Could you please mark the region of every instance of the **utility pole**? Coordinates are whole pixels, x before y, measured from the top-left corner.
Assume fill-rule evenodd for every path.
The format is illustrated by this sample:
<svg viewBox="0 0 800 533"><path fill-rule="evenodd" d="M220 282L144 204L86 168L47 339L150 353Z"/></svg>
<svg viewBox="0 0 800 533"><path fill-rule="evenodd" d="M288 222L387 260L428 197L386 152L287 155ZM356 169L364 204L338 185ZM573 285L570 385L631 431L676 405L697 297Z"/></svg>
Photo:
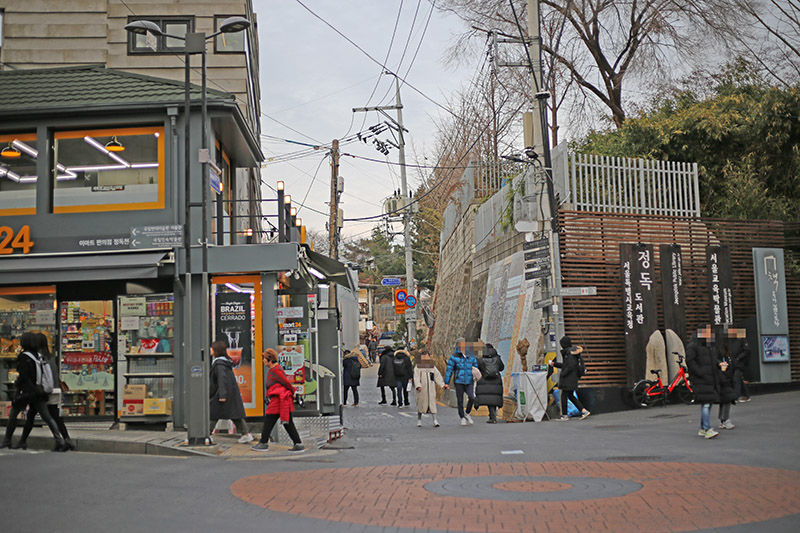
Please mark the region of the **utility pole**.
<svg viewBox="0 0 800 533"><path fill-rule="evenodd" d="M329 256L338 262L338 222L339 176L339 140L335 138L332 142L331 155L331 196L330 201L329 232ZM329 292L329 308L336 309L336 293L335 288L332 283Z"/></svg>
<svg viewBox="0 0 800 533"><path fill-rule="evenodd" d="M394 74L386 72L395 76L396 94L396 102L394 106L386 106L354 108L353 112L379 111L394 124L390 125L398 134L398 141L401 187L401 194L403 198L403 212L406 282L407 295L417 298L414 275L411 236L411 204L407 186L404 133L408 131L403 127L402 106L400 94L399 78ZM408 349L415 349L418 345L416 322L416 306L412 309L407 309L405 314L409 341ZM396 120L386 113L387 110L396 110L397 114Z"/></svg>

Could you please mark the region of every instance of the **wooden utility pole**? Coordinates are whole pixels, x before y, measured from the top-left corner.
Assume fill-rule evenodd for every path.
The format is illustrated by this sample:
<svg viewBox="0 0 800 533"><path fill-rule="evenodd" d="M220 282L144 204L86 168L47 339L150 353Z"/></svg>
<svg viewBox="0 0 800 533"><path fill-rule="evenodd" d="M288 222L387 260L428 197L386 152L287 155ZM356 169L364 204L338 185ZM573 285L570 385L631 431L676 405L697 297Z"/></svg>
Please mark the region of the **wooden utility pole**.
<svg viewBox="0 0 800 533"><path fill-rule="evenodd" d="M329 256L338 262L338 228L339 224L338 215L339 183L339 140L335 138L332 142L331 155L331 196L330 200L329 233ZM336 287L332 282L329 287L329 308L336 309Z"/></svg>

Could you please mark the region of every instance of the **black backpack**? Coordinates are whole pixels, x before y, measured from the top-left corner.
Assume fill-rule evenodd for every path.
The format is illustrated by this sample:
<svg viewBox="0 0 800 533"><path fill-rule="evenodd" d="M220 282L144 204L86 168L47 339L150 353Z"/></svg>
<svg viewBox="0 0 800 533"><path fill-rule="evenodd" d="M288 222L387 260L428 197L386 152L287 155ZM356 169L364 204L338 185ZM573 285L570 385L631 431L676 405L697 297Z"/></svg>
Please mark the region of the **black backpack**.
<svg viewBox="0 0 800 533"><path fill-rule="evenodd" d="M405 358L401 356L401 357L394 356L393 361L393 368L395 376L404 376L406 372L405 365Z"/></svg>
<svg viewBox="0 0 800 533"><path fill-rule="evenodd" d="M361 365L357 358L351 358L353 359L350 365L349 374L350 378L356 380L360 379L361 373Z"/></svg>
<svg viewBox="0 0 800 533"><path fill-rule="evenodd" d="M490 357L484 358L485 378L492 379L498 377L500 374L500 357Z"/></svg>

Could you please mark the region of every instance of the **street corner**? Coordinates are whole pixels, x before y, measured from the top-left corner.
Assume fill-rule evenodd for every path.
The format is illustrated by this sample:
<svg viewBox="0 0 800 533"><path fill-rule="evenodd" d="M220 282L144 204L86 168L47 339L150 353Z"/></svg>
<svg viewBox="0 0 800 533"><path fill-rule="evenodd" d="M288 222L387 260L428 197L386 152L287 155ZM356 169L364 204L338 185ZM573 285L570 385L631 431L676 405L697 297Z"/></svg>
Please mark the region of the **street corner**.
<svg viewBox="0 0 800 533"><path fill-rule="evenodd" d="M719 464L679 463L552 462L542 463L427 464L325 469L265 474L242 478L230 486L235 497L268 510L333 522L397 528L472 531L530 531L533 524L542 523L553 529L580 530L648 530L659 524L669 524L673 530L694 530L735 526L791 516L800 512L800 472L795 471Z"/></svg>
<svg viewBox="0 0 800 533"><path fill-rule="evenodd" d="M296 452L290 451L291 446L282 444L270 443L268 451L256 451L250 447L258 441L245 444L238 443L234 442L220 444L216 455L227 460L274 460L297 459L311 457L317 458L335 455L339 452L334 449L318 448L313 445L306 444L306 449L301 452Z"/></svg>

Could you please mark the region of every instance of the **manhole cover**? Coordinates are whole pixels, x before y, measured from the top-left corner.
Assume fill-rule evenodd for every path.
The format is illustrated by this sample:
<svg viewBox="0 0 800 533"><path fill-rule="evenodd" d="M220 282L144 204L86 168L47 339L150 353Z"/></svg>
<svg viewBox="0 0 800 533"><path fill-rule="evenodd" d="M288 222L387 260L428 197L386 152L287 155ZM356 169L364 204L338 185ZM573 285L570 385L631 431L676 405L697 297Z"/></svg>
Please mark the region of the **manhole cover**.
<svg viewBox="0 0 800 533"><path fill-rule="evenodd" d="M652 461L659 460L662 458L659 456L618 456L616 457L607 457L606 460L616 462L629 462Z"/></svg>

